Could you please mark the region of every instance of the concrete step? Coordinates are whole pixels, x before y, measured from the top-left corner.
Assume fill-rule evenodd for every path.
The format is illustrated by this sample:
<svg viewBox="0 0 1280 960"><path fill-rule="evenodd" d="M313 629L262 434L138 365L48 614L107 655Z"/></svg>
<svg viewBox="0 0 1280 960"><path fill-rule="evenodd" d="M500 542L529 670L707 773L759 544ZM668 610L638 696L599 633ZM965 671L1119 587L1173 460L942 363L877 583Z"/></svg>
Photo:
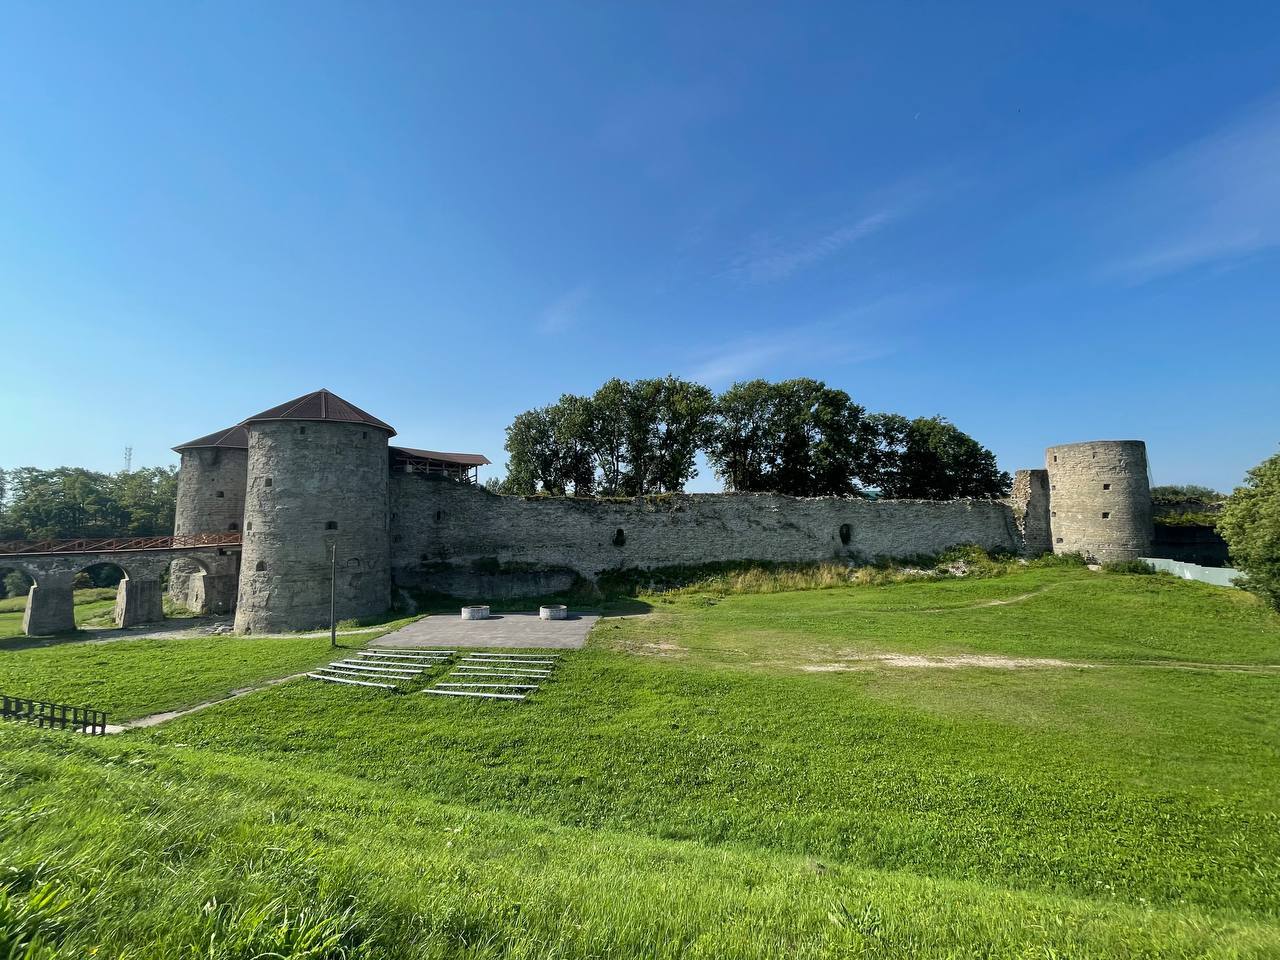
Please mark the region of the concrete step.
<svg viewBox="0 0 1280 960"><path fill-rule="evenodd" d="M511 694L467 691L429 688L421 692L429 694L440 695L519 700L525 699L526 694Z"/></svg>
<svg viewBox="0 0 1280 960"><path fill-rule="evenodd" d="M417 675L425 672L422 668L406 666L388 667L374 664L362 660L360 661L339 661L331 662L329 666L351 668L376 672L399 673L411 675Z"/></svg>
<svg viewBox="0 0 1280 960"><path fill-rule="evenodd" d="M323 673L332 673L344 676L362 677L371 680L384 680L407 681L415 678L409 675L377 673L353 669L328 666L328 667L319 668L314 672Z"/></svg>
<svg viewBox="0 0 1280 960"><path fill-rule="evenodd" d="M313 679L336 683L380 688L391 690L396 690L395 686L391 684L371 682L345 678L340 676L329 676L316 673L308 673L307 676Z"/></svg>

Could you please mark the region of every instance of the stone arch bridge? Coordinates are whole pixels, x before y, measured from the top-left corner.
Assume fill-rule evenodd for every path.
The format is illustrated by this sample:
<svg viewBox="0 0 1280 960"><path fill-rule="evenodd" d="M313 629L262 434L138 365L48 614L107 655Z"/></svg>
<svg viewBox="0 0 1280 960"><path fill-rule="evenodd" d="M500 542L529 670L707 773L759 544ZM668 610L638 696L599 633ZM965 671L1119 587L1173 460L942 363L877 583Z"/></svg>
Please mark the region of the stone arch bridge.
<svg viewBox="0 0 1280 960"><path fill-rule="evenodd" d="M0 566L20 570L35 582L28 595L23 627L29 637L67 632L75 629L73 588L76 573L103 563L119 567L125 574L118 587L115 611L116 624L123 627L164 619L162 579L175 559L192 560L198 567L203 589L193 594L201 597L201 613L226 613L234 609L238 585L237 573L228 571L227 556L240 553L241 537L238 532L159 537L0 542Z"/></svg>

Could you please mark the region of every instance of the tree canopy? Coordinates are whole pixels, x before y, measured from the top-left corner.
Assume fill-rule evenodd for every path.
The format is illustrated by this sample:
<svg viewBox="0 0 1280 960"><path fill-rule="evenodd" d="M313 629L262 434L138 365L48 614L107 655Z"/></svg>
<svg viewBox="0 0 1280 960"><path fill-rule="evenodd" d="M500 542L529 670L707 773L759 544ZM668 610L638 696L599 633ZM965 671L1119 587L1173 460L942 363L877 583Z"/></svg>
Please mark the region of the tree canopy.
<svg viewBox="0 0 1280 960"><path fill-rule="evenodd" d="M604 383L590 398L564 394L556 404L521 413L507 429L508 475L500 486L503 492L530 495L536 493L614 496L628 496L679 490L696 473L695 456L704 443L714 398L707 388L671 376L630 382L614 379Z"/></svg>
<svg viewBox="0 0 1280 960"><path fill-rule="evenodd" d="M1217 523L1218 530L1227 542L1233 565L1245 573L1244 587L1262 597L1280 611L1280 452L1249 471L1244 484L1236 489L1226 501Z"/></svg>
<svg viewBox="0 0 1280 960"><path fill-rule="evenodd" d="M844 391L805 377L775 383L758 379L736 383L717 397L701 385L671 377L635 381L609 380L589 397L565 395L554 405L520 413L507 430L508 478L489 487L504 493L630 496L681 490L696 473L695 460L700 450L728 491L775 492L795 496L872 495L935 499L1003 497L1011 486L1009 474L998 469L993 453L942 417L909 419L895 414L869 414Z"/></svg>
<svg viewBox="0 0 1280 960"><path fill-rule="evenodd" d="M25 467L0 472L0 539L29 539L165 535L173 532L177 481L177 467L155 467L111 474L74 467L61 467L50 470Z"/></svg>

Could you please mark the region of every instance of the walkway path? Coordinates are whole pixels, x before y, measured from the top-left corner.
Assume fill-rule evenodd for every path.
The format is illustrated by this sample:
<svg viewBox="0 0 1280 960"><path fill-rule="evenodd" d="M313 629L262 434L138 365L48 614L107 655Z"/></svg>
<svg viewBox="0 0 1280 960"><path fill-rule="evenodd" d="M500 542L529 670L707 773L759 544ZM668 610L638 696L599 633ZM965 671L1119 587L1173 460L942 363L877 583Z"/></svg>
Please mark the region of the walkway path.
<svg viewBox="0 0 1280 960"><path fill-rule="evenodd" d="M542 621L536 613L505 613L492 615L488 620L462 621L457 614L428 616L405 626L379 639L379 647L424 647L473 648L478 647L578 649L584 646L588 633L600 616L594 613L572 614L568 620Z"/></svg>

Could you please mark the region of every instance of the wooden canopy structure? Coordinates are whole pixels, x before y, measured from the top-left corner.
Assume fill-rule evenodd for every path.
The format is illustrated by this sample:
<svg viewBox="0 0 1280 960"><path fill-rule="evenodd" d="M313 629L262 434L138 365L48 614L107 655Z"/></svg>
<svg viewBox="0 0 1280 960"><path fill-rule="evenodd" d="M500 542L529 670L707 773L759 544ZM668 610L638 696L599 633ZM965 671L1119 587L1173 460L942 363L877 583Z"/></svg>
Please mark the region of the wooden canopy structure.
<svg viewBox="0 0 1280 960"><path fill-rule="evenodd" d="M491 463L488 458L480 454L446 452L391 446L389 450L392 472L419 472L445 477L473 485L477 484L479 467Z"/></svg>

